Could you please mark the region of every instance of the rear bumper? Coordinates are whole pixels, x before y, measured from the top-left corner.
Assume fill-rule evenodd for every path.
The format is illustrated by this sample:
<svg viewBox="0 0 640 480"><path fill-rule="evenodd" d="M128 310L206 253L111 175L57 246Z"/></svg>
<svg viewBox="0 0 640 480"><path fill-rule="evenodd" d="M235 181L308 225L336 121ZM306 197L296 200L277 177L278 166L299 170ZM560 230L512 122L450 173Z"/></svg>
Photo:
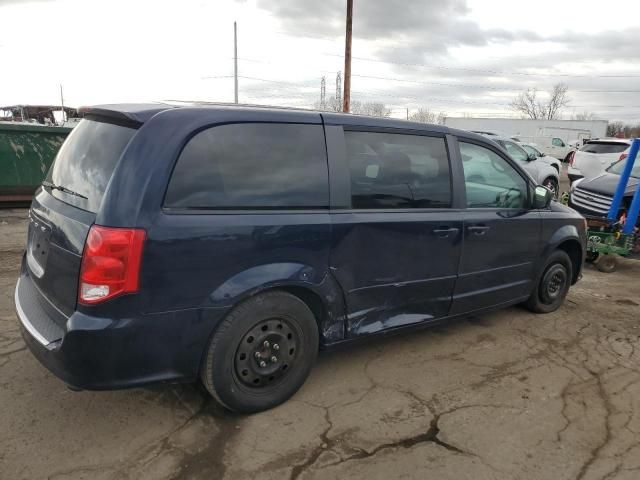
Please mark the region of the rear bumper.
<svg viewBox="0 0 640 480"><path fill-rule="evenodd" d="M37 359L51 372L72 387L91 390L104 390L133 387L153 383L165 382L194 381L198 376L200 362L209 337L218 319L222 317L223 311L192 310L145 315L139 317L120 319L109 319L87 315L76 311L68 319L59 339L51 339L51 332L45 331L47 322L55 323L52 319L38 318L39 309L31 303L46 301L42 298L28 298L26 293L33 284L23 262L22 271L15 292L16 311L25 343Z"/></svg>

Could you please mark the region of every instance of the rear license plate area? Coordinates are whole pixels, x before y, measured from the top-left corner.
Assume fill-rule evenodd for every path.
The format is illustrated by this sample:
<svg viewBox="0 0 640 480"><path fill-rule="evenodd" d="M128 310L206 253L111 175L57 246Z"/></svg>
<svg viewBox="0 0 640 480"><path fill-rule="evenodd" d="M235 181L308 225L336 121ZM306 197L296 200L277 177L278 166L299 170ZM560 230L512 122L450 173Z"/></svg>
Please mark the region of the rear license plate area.
<svg viewBox="0 0 640 480"><path fill-rule="evenodd" d="M50 248L51 227L41 220L33 215L30 216L28 251L28 260L34 274L39 277L44 273Z"/></svg>

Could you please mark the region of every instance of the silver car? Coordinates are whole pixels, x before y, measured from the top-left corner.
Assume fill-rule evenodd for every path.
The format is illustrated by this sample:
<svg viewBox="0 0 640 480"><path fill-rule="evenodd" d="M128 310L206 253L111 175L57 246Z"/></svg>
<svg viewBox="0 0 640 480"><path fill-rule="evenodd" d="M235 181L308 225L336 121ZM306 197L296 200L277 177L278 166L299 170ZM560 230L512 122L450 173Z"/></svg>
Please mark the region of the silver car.
<svg viewBox="0 0 640 480"><path fill-rule="evenodd" d="M522 146L508 137L497 136L493 136L488 137L502 147L509 155L514 160L521 164L537 183L544 186L552 192L554 198L558 198L559 192L559 169L557 169L548 162L543 160L545 157L538 157L533 153L529 154Z"/></svg>
<svg viewBox="0 0 640 480"><path fill-rule="evenodd" d="M561 170L561 161L554 157L547 155L540 150L536 144L530 143L518 142L521 147L529 154L534 153L540 162L541 161L547 163L556 169L559 173Z"/></svg>

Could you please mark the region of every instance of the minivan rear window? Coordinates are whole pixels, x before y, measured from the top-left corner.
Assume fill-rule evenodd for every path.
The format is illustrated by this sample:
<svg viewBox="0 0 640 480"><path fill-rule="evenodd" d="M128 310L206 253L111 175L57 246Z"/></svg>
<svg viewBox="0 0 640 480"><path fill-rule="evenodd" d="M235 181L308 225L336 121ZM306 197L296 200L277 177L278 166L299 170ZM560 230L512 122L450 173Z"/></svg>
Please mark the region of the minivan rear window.
<svg viewBox="0 0 640 480"><path fill-rule="evenodd" d="M177 161L167 191L164 204L166 208L189 209L307 209L328 207L328 170L322 125L247 123L216 126L198 133L187 143Z"/></svg>
<svg viewBox="0 0 640 480"><path fill-rule="evenodd" d="M48 174L46 182L53 184L64 189L52 189L50 193L64 202L94 213L98 210L108 183L118 160L136 131L135 129L114 124L84 119L76 126L62 146Z"/></svg>
<svg viewBox="0 0 640 480"><path fill-rule="evenodd" d="M616 153L620 153L625 151L629 146L628 144L615 142L589 142L579 149L580 151L590 153L601 154Z"/></svg>

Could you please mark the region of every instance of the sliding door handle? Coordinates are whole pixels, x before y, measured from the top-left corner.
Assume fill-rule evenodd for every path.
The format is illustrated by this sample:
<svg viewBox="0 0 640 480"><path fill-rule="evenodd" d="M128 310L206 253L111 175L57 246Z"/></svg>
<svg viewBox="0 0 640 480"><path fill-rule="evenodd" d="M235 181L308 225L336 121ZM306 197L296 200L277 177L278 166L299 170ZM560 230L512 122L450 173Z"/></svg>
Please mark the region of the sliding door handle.
<svg viewBox="0 0 640 480"><path fill-rule="evenodd" d="M468 232L472 233L476 235L484 235L490 228L489 226L479 225L475 226L471 226L467 227Z"/></svg>
<svg viewBox="0 0 640 480"><path fill-rule="evenodd" d="M452 228L442 227L444 228L434 229L432 232L439 237L444 238L457 234L460 230L457 228Z"/></svg>

